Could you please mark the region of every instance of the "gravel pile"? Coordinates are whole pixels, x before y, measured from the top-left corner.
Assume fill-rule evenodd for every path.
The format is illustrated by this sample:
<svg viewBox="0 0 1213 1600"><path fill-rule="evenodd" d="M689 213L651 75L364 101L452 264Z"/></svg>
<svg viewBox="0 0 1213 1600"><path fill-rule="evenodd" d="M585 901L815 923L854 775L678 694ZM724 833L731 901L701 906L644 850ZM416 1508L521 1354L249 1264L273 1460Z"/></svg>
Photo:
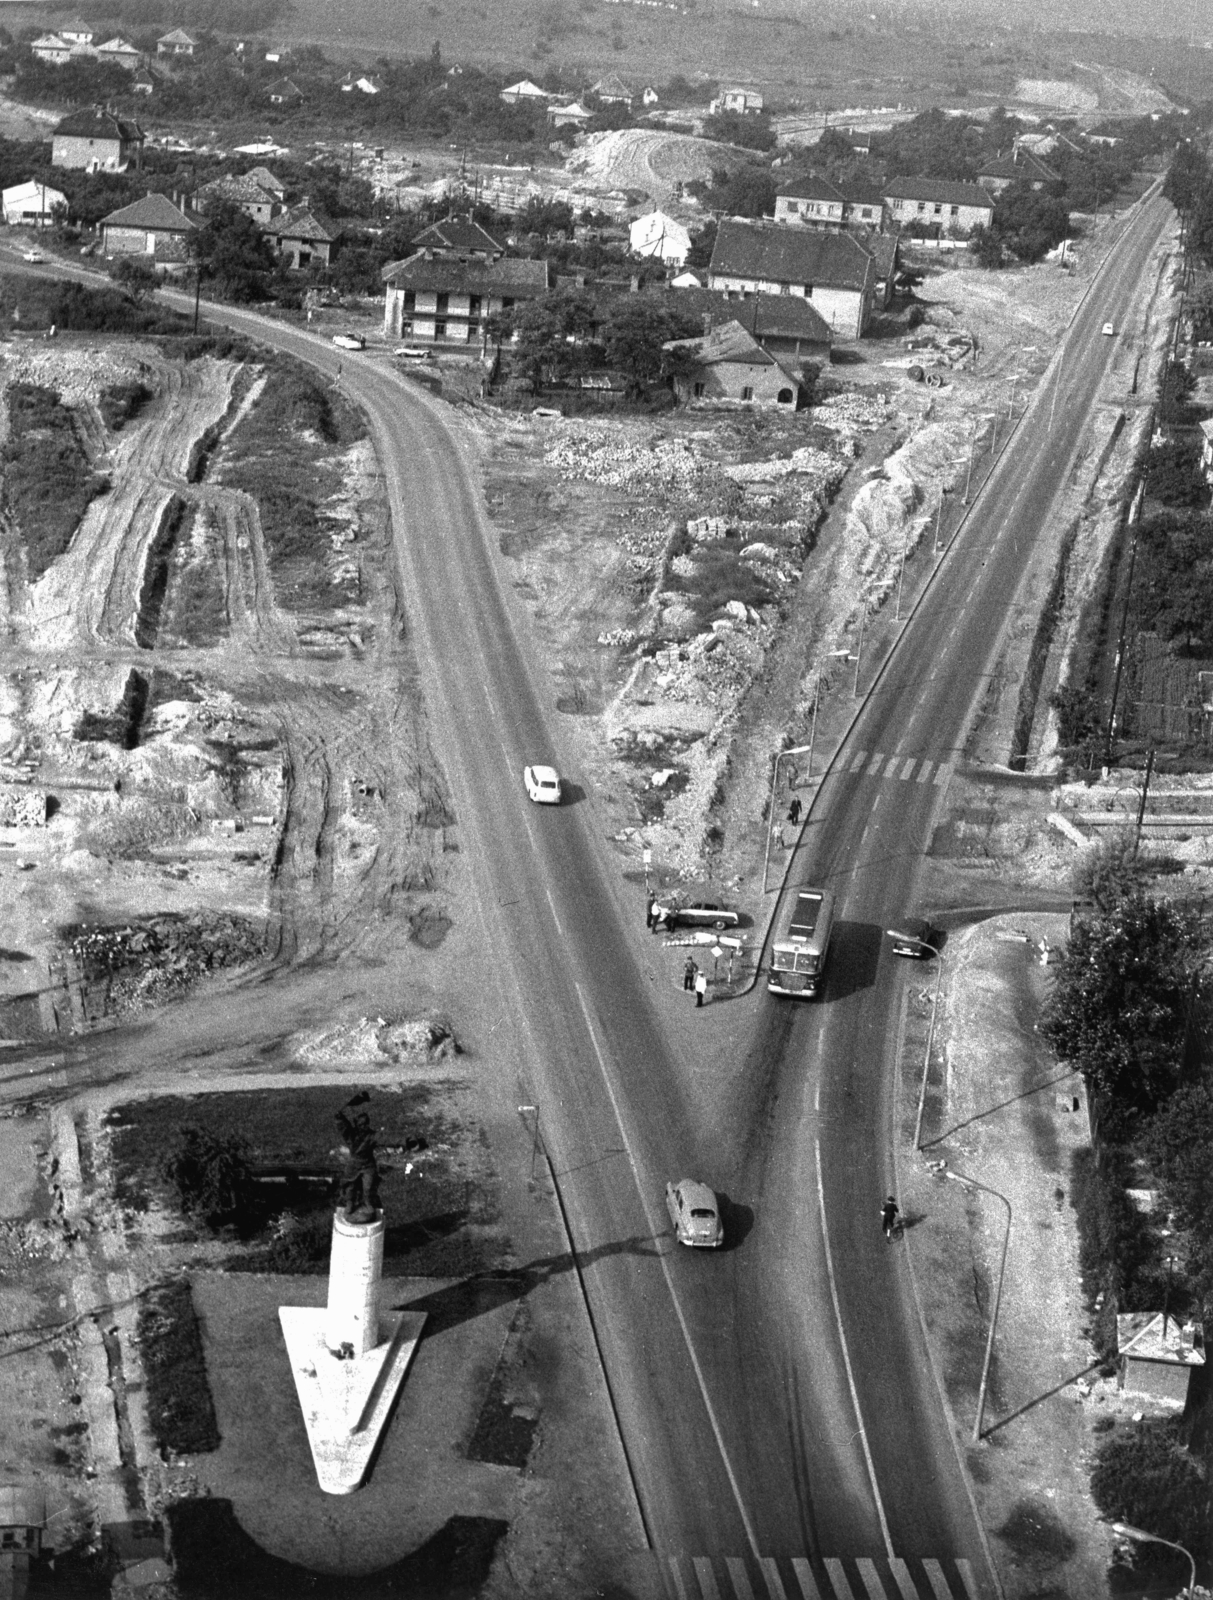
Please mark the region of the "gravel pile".
<svg viewBox="0 0 1213 1600"><path fill-rule="evenodd" d="M718 464L700 459L688 443L675 439L661 439L649 445L623 438L603 425L585 424L564 429L544 454L544 461L564 478L620 488L686 496L697 495L722 477Z"/></svg>
<svg viewBox="0 0 1213 1600"><path fill-rule="evenodd" d="M145 375L145 363L127 347L78 349L51 344L6 343L0 353L0 384L26 383L57 391L63 403L73 405L94 404L103 391L118 384L138 379Z"/></svg>

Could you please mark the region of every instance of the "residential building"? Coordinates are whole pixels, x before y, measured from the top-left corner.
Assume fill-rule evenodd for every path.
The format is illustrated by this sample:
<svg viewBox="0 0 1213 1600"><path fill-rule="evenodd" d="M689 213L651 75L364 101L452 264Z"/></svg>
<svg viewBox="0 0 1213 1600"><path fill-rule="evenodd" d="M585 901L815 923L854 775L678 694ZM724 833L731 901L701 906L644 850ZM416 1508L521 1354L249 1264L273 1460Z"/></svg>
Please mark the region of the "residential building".
<svg viewBox="0 0 1213 1600"><path fill-rule="evenodd" d="M138 124L98 107L72 113L57 125L52 136L52 164L60 167L93 171L125 171L133 156L137 167L141 164L144 135Z"/></svg>
<svg viewBox="0 0 1213 1600"><path fill-rule="evenodd" d="M570 126L577 127L584 126L595 114L577 101L569 103L560 105L549 105L547 112L547 119L550 126L557 128Z"/></svg>
<svg viewBox="0 0 1213 1600"><path fill-rule="evenodd" d="M654 210L635 220L629 229L629 244L632 254L655 259L681 267L685 261L691 245L690 233L686 228L660 210Z"/></svg>
<svg viewBox="0 0 1213 1600"><path fill-rule="evenodd" d="M274 81L267 89L266 94L271 104L278 105L296 105L302 102L304 97L300 88L287 76Z"/></svg>
<svg viewBox="0 0 1213 1600"><path fill-rule="evenodd" d="M522 80L499 91L499 99L508 104L515 104L548 100L552 96L529 80Z"/></svg>
<svg viewBox="0 0 1213 1600"><path fill-rule="evenodd" d="M928 177L887 179L883 187L892 225L899 229L913 227L966 236L976 226L988 227L993 217L993 199L989 191L979 185Z"/></svg>
<svg viewBox="0 0 1213 1600"><path fill-rule="evenodd" d="M883 194L877 186L867 183L849 182L842 188L846 205L846 225L850 228L883 232L888 224L888 213Z"/></svg>
<svg viewBox="0 0 1213 1600"><path fill-rule="evenodd" d="M463 260L494 260L504 255L504 246L481 226L468 218L450 218L428 225L412 242L415 251L427 251L435 255Z"/></svg>
<svg viewBox="0 0 1213 1600"><path fill-rule="evenodd" d="M202 186L193 193L192 202L195 208L205 212L217 201L228 201L235 205L255 222L264 227L269 224L282 207L280 199L249 175L237 176L225 175Z"/></svg>
<svg viewBox="0 0 1213 1600"><path fill-rule="evenodd" d="M148 69L141 69L134 74L131 85L132 92L146 96L153 94L156 86L156 81Z"/></svg>
<svg viewBox="0 0 1213 1600"><path fill-rule="evenodd" d="M285 187L279 178L269 169L262 165L258 165L248 171L244 176L258 184L262 188L273 196L280 205L284 203L285 197Z"/></svg>
<svg viewBox="0 0 1213 1600"><path fill-rule="evenodd" d="M992 195L996 195L1015 182L1027 182L1034 191L1060 181L1060 174L1039 156L1017 144L1011 154L985 163L978 171L978 183Z"/></svg>
<svg viewBox="0 0 1213 1600"><path fill-rule="evenodd" d="M803 379L762 346L736 320L729 320L698 338L668 342L662 349L683 355L693 364L688 374L674 377L675 392L683 402L735 401L794 410L806 397Z"/></svg>
<svg viewBox="0 0 1213 1600"><path fill-rule="evenodd" d="M30 180L3 190L1 196L4 222L9 225L21 225L43 227L52 221L55 209L61 206L66 213L67 199L65 194L44 184Z"/></svg>
<svg viewBox="0 0 1213 1600"><path fill-rule="evenodd" d="M91 47L95 36L95 32L92 26L84 20L78 18L58 27L55 32L71 46L83 47L86 51Z"/></svg>
<svg viewBox="0 0 1213 1600"><path fill-rule="evenodd" d="M594 84L590 92L601 102L608 104L622 104L630 110L634 99L633 93L617 74L609 74Z"/></svg>
<svg viewBox="0 0 1213 1600"><path fill-rule="evenodd" d="M323 221L313 213L306 200L284 212L269 223L265 230L274 240L279 254L286 259L289 266L296 269L318 264L328 266L341 236L341 228Z"/></svg>
<svg viewBox="0 0 1213 1600"><path fill-rule="evenodd" d="M157 56L183 57L191 57L195 54L199 42L192 34L181 28L175 28L157 40Z"/></svg>
<svg viewBox="0 0 1213 1600"><path fill-rule="evenodd" d="M866 157L871 154L872 144L872 134L868 132L860 132L849 130L847 136L852 149L855 153Z"/></svg>
<svg viewBox="0 0 1213 1600"><path fill-rule="evenodd" d="M382 90L382 86L379 80L369 75L350 72L342 81L340 87L342 92L349 93L356 89L364 94L372 96L378 95Z"/></svg>
<svg viewBox="0 0 1213 1600"><path fill-rule="evenodd" d="M142 64L142 54L131 44L120 37L115 37L97 47L94 54L98 62L117 66L131 73L138 71Z"/></svg>
<svg viewBox="0 0 1213 1600"><path fill-rule="evenodd" d="M113 212L101 220L102 252L105 256L140 255L157 262L184 262L187 258L187 241L197 225L163 193L150 193L140 200Z"/></svg>
<svg viewBox="0 0 1213 1600"><path fill-rule="evenodd" d="M72 45L58 34L48 33L33 41L30 47L33 55L38 59L48 64L63 65L72 58Z"/></svg>
<svg viewBox="0 0 1213 1600"><path fill-rule="evenodd" d="M859 338L865 330L873 308L876 291L874 262L865 247L849 233L834 233L726 218L719 223L708 276L708 287L740 298L756 294L799 295L811 301L835 336Z"/></svg>
<svg viewBox="0 0 1213 1600"><path fill-rule="evenodd" d="M386 286L384 329L387 338L405 338L413 342L441 344L464 349L483 347L487 337L487 320L520 302L546 296L553 284L547 261L513 258L463 260L424 250L385 267L382 276Z"/></svg>
<svg viewBox="0 0 1213 1600"><path fill-rule="evenodd" d="M763 96L756 91L740 87L726 87L709 103L709 114L716 115L726 112L735 112L741 114L760 114L763 109Z"/></svg>
<svg viewBox="0 0 1213 1600"><path fill-rule="evenodd" d="M799 295L757 294L745 299L730 299L726 295L694 285L682 288L676 278L671 285L670 305L681 312L687 312L701 316L705 333L730 321L738 322L764 349L777 356L783 364L797 370L806 362L828 362L832 338L832 330L809 300Z"/></svg>
<svg viewBox="0 0 1213 1600"><path fill-rule="evenodd" d="M774 220L778 223L790 223L805 227L821 229L841 229L845 223L846 201L842 192L826 180L812 173L782 186L776 194Z"/></svg>

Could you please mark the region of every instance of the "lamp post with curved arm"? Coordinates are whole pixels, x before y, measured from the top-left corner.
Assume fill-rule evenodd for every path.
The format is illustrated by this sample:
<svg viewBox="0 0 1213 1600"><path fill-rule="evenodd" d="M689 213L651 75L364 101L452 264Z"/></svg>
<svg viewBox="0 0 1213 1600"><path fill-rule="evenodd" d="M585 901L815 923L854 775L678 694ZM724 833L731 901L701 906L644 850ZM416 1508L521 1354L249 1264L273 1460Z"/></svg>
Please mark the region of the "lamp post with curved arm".
<svg viewBox="0 0 1213 1600"><path fill-rule="evenodd" d="M1007 1223L1002 1246L998 1275L993 1303L980 1383L976 1416L972 1434L972 1443L981 1443L982 1428L997 1319L999 1311L1012 1221L1012 1207L1006 1196L972 1178L947 1168L943 1175L966 1186L989 1194L1001 1202L1007 1209Z"/></svg>
<svg viewBox="0 0 1213 1600"><path fill-rule="evenodd" d="M1123 1522L1115 1521L1110 1524L1112 1531L1125 1538L1138 1543L1156 1543L1173 1549L1185 1556L1190 1565L1190 1582L1183 1592L1188 1595L1194 1595L1196 1591L1196 1564L1193 1556L1185 1547L1177 1543Z"/></svg>

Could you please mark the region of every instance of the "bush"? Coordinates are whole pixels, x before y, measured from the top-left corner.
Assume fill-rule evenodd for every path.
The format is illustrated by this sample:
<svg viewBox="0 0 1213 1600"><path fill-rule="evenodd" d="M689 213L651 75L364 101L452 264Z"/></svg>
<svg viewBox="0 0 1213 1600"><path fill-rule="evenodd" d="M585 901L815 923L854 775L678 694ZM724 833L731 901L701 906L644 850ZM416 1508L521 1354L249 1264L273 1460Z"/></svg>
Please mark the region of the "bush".
<svg viewBox="0 0 1213 1600"><path fill-rule="evenodd" d="M35 582L68 547L91 500L109 487L107 478L93 472L77 438L70 413L55 391L26 383L14 383L8 391L9 435L3 449L4 499L27 548L29 579Z"/></svg>
<svg viewBox="0 0 1213 1600"><path fill-rule="evenodd" d="M1176 1419L1152 1419L1113 1430L1099 1446L1091 1481L1092 1495L1103 1517L1137 1525L1196 1552L1206 1551L1209 1539L1208 1485L1200 1464L1181 1443ZM1160 1546L1135 1546L1135 1560L1144 1566L1168 1565L1176 1559L1174 1551L1154 1557Z"/></svg>
<svg viewBox="0 0 1213 1600"><path fill-rule="evenodd" d="M189 1284L184 1280L153 1287L145 1296L139 1310L138 1328L146 1387L148 1422L161 1454L195 1454L217 1450L220 1437L206 1371L201 1335Z"/></svg>
<svg viewBox="0 0 1213 1600"><path fill-rule="evenodd" d="M1119 1148L1106 1151L1098 1159L1091 1148L1075 1150L1071 1167L1071 1202L1075 1210L1079 1242L1079 1262L1084 1298L1092 1311L1101 1293L1104 1297L1092 1331L1092 1341L1103 1358L1116 1352L1116 1312L1135 1309L1139 1285L1148 1284L1147 1296L1154 1291L1147 1269L1153 1255L1153 1242L1147 1218L1133 1206L1126 1193L1131 1168L1127 1156Z"/></svg>
<svg viewBox="0 0 1213 1600"><path fill-rule="evenodd" d="M160 1174L173 1190L180 1209L186 1216L200 1220L213 1228L237 1221L247 1214L251 1196L251 1176L245 1143L239 1138L219 1135L202 1128L188 1126L180 1130L177 1144L162 1159Z"/></svg>
<svg viewBox="0 0 1213 1600"><path fill-rule="evenodd" d="M1074 891L1078 898L1091 900L1102 913L1110 913L1121 902L1140 889L1144 875L1134 832L1128 828L1117 830L1102 838L1082 856L1076 865L1073 876Z"/></svg>

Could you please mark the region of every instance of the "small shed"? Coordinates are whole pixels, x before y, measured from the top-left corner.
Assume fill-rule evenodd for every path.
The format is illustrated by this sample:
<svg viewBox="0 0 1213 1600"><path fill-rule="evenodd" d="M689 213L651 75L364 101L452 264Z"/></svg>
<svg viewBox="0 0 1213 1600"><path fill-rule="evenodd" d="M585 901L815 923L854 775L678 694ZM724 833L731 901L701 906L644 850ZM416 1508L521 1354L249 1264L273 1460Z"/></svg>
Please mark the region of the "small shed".
<svg viewBox="0 0 1213 1600"><path fill-rule="evenodd" d="M1126 1393L1145 1396L1169 1405L1181 1406L1186 1403L1191 1372L1205 1365L1203 1328L1195 1322L1181 1323L1164 1312L1139 1312L1117 1315L1118 1352L1121 1365L1121 1387Z"/></svg>

